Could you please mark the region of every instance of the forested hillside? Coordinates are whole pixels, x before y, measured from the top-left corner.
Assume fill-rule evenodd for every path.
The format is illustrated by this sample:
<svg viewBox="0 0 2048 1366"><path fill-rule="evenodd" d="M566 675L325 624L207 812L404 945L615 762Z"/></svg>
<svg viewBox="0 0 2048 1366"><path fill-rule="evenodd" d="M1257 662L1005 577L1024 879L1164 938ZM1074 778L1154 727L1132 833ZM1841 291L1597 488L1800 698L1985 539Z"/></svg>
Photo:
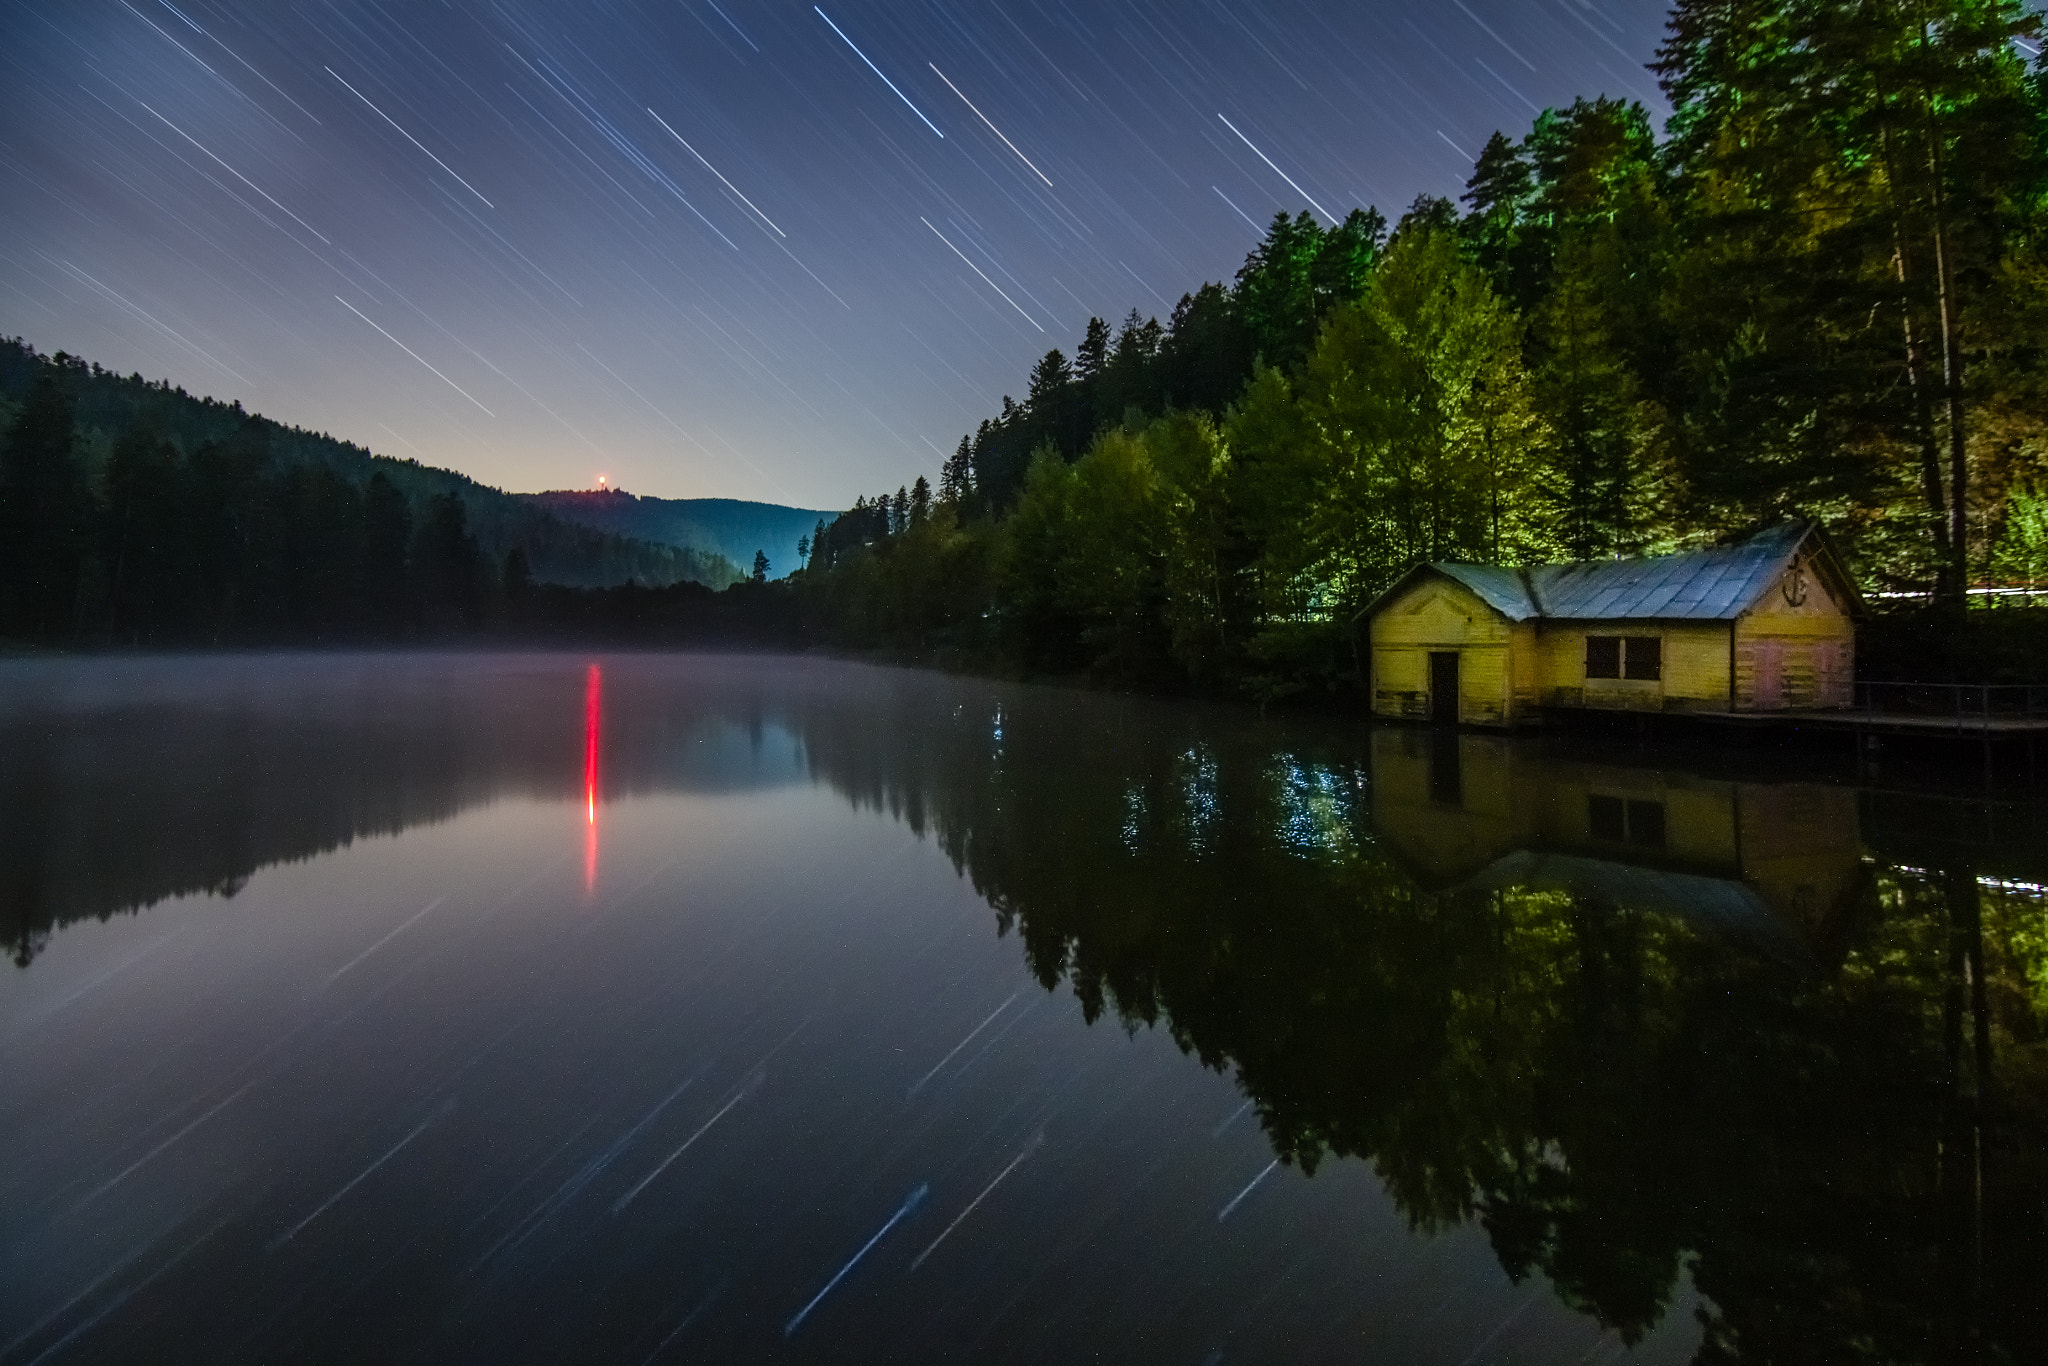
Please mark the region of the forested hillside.
<svg viewBox="0 0 2048 1366"><path fill-rule="evenodd" d="M390 458L136 376L123 377L67 355L44 357L16 339L0 347L0 639L59 643L177 644L415 636L481 627L530 581L582 587L697 582L721 589L741 577L734 565L714 553L629 539L583 526L454 472Z"/></svg>
<svg viewBox="0 0 2048 1366"><path fill-rule="evenodd" d="M769 578L782 578L798 566L797 543L811 533L818 519L832 513L750 501L718 498L677 499L637 496L619 489L553 491L515 496L569 521L622 536L684 548L707 550L750 570L758 553L769 557Z"/></svg>
<svg viewBox="0 0 2048 1366"><path fill-rule="evenodd" d="M1642 105L1600 97L1545 111L1519 139L1499 132L1483 148L1460 203L1422 196L1392 225L1375 209L1329 223L1280 213L1234 279L1187 293L1164 324L1133 311L1118 328L1092 318L1072 354L1047 353L1025 390L963 440L938 477L859 503L820 534L800 586L814 620L840 641L1003 660L1019 668L1288 693L1356 678L1356 614L1416 559L1527 562L1661 551L1726 538L1798 513L1828 525L1881 603L2026 601L1990 591L2048 587L2048 254L2048 101L2038 60L2039 16L2009 0L1943 0L1913 5L1844 0L1680 0L1653 67L1674 109L1660 136Z"/></svg>

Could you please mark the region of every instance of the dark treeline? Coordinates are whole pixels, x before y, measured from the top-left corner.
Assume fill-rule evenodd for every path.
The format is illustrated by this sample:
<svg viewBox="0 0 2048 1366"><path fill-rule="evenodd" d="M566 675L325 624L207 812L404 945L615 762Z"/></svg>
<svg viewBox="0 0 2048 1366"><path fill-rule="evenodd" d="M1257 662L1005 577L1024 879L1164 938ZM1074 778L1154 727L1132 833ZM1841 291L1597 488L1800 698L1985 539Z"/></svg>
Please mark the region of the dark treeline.
<svg viewBox="0 0 2048 1366"><path fill-rule="evenodd" d="M0 639L54 645L164 645L435 638L615 616L633 604L583 601L596 589L639 582L683 590L734 583L740 573L718 555L621 538L576 525L448 471L385 458L136 376L122 377L61 353L46 359L18 341L0 343Z"/></svg>
<svg viewBox="0 0 2048 1366"><path fill-rule="evenodd" d="M1364 209L1333 225L1281 213L1230 284L1203 284L1162 323L1132 312L1118 328L1092 318L1071 359L1054 350L1033 368L1027 392L962 440L937 479L861 502L817 535L795 588L814 624L835 640L1046 672L1278 693L1341 687L1356 676L1354 617L1379 589L1417 558L1522 562L1664 551L1714 541L1799 513L1829 525L1872 589L1956 608L1976 589L2048 586L2048 403L2041 362L2048 308L2048 94L2026 57L2040 19L2011 0L1680 0L1654 67L1674 110L1660 138L1643 106L1600 97L1544 112L1525 136L1489 139L1459 203L1423 196L1395 223Z"/></svg>

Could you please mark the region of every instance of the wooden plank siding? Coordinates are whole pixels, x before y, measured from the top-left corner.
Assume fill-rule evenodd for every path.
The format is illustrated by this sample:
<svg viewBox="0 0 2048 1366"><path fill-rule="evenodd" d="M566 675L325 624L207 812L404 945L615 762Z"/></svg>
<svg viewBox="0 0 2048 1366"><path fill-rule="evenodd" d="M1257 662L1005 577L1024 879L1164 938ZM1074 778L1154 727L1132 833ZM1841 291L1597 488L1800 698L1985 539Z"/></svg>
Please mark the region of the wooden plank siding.
<svg viewBox="0 0 2048 1366"><path fill-rule="evenodd" d="M1539 854L1557 873L1559 856L1643 869L1643 876L1608 882L1654 892L1658 877L1676 872L1747 887L1793 934L1810 944L1824 943L1852 908L1863 876L1857 795L1851 790L1804 782L1738 783L1684 773L1581 762L1518 746L1502 738L1464 734L1447 746L1414 730L1389 728L1372 737L1372 815L1389 848L1411 873L1432 889L1491 884L1501 869L1517 877L1543 874L1535 863L1515 861L1518 852ZM1655 807L1654 837L1615 838L1596 823L1595 810L1602 803ZM1460 782L1444 783L1436 770L1447 763L1459 766Z"/></svg>
<svg viewBox="0 0 2048 1366"><path fill-rule="evenodd" d="M1463 586L1447 579L1424 580L1383 609L1373 623L1371 648L1373 712L1378 715L1422 720L1430 715L1429 654L1437 652L1457 652L1460 665L1459 720L1466 725L1504 726L1514 723L1514 655L1527 653L1526 642L1518 652L1512 648L1518 635L1528 635Z"/></svg>
<svg viewBox="0 0 2048 1366"><path fill-rule="evenodd" d="M1721 622L1622 621L1618 622L1546 622L1541 625L1543 676L1540 698L1542 705L1619 710L1660 711L1725 710L1729 703L1729 625ZM1585 674L1588 635L1658 638L1661 642L1662 678L1658 680L1588 679Z"/></svg>
<svg viewBox="0 0 2048 1366"><path fill-rule="evenodd" d="M1431 697L1431 654L1455 651L1459 664L1458 722L1471 726L1510 727L1537 722L1545 708L1714 713L1845 707L1852 703L1855 618L1861 602L1823 537L1809 528L1796 542L1784 534L1749 558L1720 601L1707 596L1738 551L1691 552L1681 557L1518 569L1451 564L1418 566L1375 603L1367 620L1371 710L1377 716L1423 720L1438 714ZM1588 638L1657 639L1659 667L1656 679L1588 677ZM1547 605L1545 582L1559 585L1556 599L1581 613L1575 617ZM1628 593L1640 598L1645 615L1632 615ZM1623 580L1620 587L1602 587L1601 576ZM1676 586L1695 586L1693 597L1681 597Z"/></svg>
<svg viewBox="0 0 2048 1366"><path fill-rule="evenodd" d="M1796 707L1843 707L1852 704L1854 625L1840 601L1841 589L1825 574L1811 572L1804 562L1794 564L1774 587L1736 621L1734 711L1765 711Z"/></svg>

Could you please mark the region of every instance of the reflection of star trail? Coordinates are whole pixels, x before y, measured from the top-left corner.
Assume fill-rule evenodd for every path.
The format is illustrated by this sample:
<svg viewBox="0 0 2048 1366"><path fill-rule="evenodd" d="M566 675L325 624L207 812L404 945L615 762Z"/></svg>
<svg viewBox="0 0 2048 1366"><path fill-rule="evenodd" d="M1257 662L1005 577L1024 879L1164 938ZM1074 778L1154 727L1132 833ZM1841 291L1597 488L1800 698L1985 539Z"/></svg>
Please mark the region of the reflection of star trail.
<svg viewBox="0 0 2048 1366"><path fill-rule="evenodd" d="M825 1285L809 1302L786 1322L784 1332L786 1338L792 1336L810 1314L895 1225L917 1209L929 1195L929 1185L921 1183L908 1196L895 1212L868 1241Z"/></svg>
<svg viewBox="0 0 2048 1366"><path fill-rule="evenodd" d="M593 662L587 668L584 712L585 730L585 764L586 828L584 877L586 894L594 892L598 855L598 832L596 813L599 778L599 755L602 709L602 676L600 666Z"/></svg>

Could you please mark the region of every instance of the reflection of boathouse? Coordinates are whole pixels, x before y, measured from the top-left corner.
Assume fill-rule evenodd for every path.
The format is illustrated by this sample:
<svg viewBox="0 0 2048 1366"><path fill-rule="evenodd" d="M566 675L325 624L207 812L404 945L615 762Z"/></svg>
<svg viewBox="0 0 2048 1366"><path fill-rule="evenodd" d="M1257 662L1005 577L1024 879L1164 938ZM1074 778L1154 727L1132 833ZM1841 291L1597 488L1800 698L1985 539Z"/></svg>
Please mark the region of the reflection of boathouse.
<svg viewBox="0 0 2048 1366"><path fill-rule="evenodd" d="M1853 678L1853 619L1862 609L1856 590L1824 536L1810 524L1793 521L1734 545L1670 556L1513 568L1440 562L1416 566L1369 607L1372 709L1376 715L1495 726L1529 723L1543 707L1730 713L1849 705Z"/></svg>
<svg viewBox="0 0 2048 1366"><path fill-rule="evenodd" d="M1729 932L1797 958L1827 939L1845 912L1863 872L1856 792L1817 784L1733 782L1659 770L1569 761L1544 754L1531 745L1487 736L1394 729L1373 735L1372 817L1382 840L1424 886L1441 891L1523 888L1567 891L1629 908L1677 915L1705 929Z"/></svg>

